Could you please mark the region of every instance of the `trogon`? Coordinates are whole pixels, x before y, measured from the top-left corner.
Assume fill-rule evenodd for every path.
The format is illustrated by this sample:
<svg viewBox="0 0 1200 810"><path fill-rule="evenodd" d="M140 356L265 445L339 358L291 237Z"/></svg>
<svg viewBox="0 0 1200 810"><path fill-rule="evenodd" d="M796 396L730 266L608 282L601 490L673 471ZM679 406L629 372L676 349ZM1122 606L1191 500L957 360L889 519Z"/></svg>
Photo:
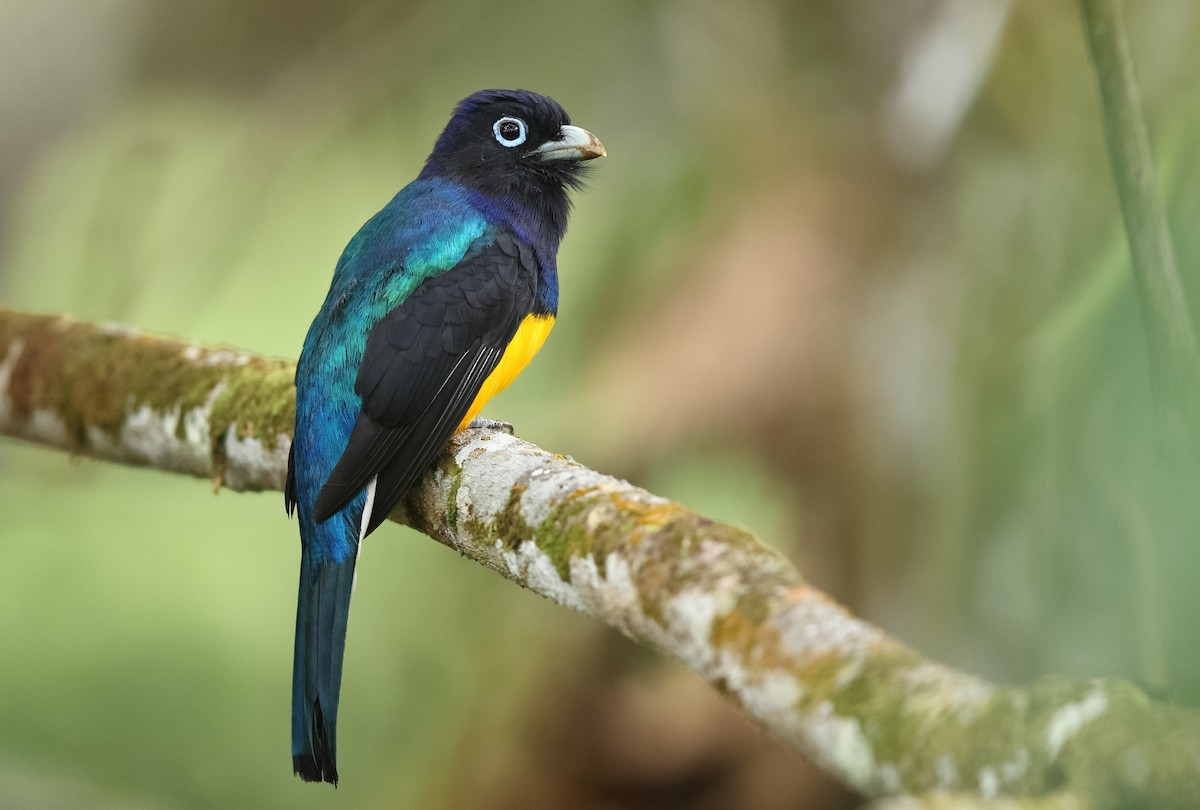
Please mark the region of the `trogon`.
<svg viewBox="0 0 1200 810"><path fill-rule="evenodd" d="M558 294L556 255L567 226L570 190L580 186L585 162L607 153L595 135L572 124L562 107L549 97L522 90L485 90L459 102L420 173L354 235L338 261L329 291L307 334L296 372L296 419L285 490L286 508L298 516L302 548L293 671L292 750L294 771L304 780L337 783L336 725L347 621L357 555L363 539L382 523L455 432L466 429L489 398L507 386L539 350L555 322Z"/></svg>

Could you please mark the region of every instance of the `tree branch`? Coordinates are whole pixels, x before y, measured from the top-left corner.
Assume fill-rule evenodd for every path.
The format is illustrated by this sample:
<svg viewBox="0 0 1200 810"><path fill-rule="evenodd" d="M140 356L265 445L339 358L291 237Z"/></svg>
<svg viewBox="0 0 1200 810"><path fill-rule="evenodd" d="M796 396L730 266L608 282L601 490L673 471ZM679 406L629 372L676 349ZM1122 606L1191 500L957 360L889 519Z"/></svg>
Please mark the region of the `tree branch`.
<svg viewBox="0 0 1200 810"><path fill-rule="evenodd" d="M215 486L240 491L282 490L294 416L294 362L264 358L227 348L205 348L169 339L145 336L127 327L79 322L63 317L32 315L0 309L0 433L99 459L210 478Z"/></svg>
<svg viewBox="0 0 1200 810"><path fill-rule="evenodd" d="M1200 791L1200 712L1154 703L1127 683L1050 677L1024 688L1000 687L926 660L806 583L790 562L749 534L498 431L469 430L455 437L396 517L527 588L590 615L682 661L763 726L852 787L870 795L966 791L983 796L1036 796L1068 789L1091 807L1191 807ZM138 335L128 330L0 310L0 432L82 455L203 476L234 490L276 490L282 485L294 408L291 363Z"/></svg>
<svg viewBox="0 0 1200 810"><path fill-rule="evenodd" d="M1084 810L1087 806L1073 794L1057 793L1044 796L1015 798L1007 797L985 798L975 795L932 793L922 796L881 799L869 805L869 810Z"/></svg>

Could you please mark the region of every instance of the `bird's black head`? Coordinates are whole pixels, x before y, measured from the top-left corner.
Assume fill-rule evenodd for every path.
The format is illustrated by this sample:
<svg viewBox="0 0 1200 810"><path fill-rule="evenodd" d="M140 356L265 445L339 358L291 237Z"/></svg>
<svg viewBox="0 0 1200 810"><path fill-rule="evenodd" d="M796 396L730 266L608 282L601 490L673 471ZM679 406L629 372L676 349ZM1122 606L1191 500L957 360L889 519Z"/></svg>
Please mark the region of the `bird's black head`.
<svg viewBox="0 0 1200 810"><path fill-rule="evenodd" d="M481 90L459 103L421 172L421 178L440 177L475 190L502 206L512 202L533 213L543 215L564 229L568 207L566 191L580 184L585 162L607 153L595 135L571 124L569 117L560 105L551 98L525 90Z"/></svg>

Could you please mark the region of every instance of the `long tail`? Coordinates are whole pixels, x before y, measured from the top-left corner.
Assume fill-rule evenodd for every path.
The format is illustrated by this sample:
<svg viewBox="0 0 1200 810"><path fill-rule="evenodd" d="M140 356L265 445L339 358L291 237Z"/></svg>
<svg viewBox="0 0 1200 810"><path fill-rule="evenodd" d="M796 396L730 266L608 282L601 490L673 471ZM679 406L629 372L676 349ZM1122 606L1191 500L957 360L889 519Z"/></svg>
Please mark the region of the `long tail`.
<svg viewBox="0 0 1200 810"><path fill-rule="evenodd" d="M293 679L292 748L294 772L306 781L325 781L336 785L338 780L336 765L336 724L349 606L354 576L355 558L353 554L344 562L324 561L313 565L307 547L302 556L297 617Z"/></svg>

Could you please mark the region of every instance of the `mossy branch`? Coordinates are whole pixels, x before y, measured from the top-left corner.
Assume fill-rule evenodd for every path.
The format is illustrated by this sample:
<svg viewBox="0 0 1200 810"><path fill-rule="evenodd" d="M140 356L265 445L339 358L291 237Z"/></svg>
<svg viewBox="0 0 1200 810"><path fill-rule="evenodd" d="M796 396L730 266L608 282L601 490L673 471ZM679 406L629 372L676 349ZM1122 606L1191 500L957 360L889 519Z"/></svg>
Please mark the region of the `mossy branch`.
<svg viewBox="0 0 1200 810"><path fill-rule="evenodd" d="M868 810L1085 810L1088 806L1074 794L1058 793L1034 797L1002 797L986 798L976 795L952 794L939 792L916 797L905 797L881 799L868 805Z"/></svg>
<svg viewBox="0 0 1200 810"><path fill-rule="evenodd" d="M455 437L396 517L525 587L581 611L684 662L762 726L856 789L872 796L937 793L1035 797L1070 791L1083 807L1191 808L1200 792L1200 712L1155 703L1128 684L1115 681L1078 682L1052 676L1025 688L1000 687L925 659L806 583L790 561L744 532L498 431L469 430ZM188 473L236 490L274 490L282 485L294 407L291 363L140 335L128 330L0 310L0 432L82 455Z"/></svg>
<svg viewBox="0 0 1200 810"><path fill-rule="evenodd" d="M1158 394L1171 419L1174 434L1191 432L1184 426L1194 426L1194 408L1200 405L1200 347L1176 262L1165 209L1160 197L1148 134L1142 113L1121 0L1079 0L1085 33L1099 88L1108 153L1130 248L1131 260Z"/></svg>

